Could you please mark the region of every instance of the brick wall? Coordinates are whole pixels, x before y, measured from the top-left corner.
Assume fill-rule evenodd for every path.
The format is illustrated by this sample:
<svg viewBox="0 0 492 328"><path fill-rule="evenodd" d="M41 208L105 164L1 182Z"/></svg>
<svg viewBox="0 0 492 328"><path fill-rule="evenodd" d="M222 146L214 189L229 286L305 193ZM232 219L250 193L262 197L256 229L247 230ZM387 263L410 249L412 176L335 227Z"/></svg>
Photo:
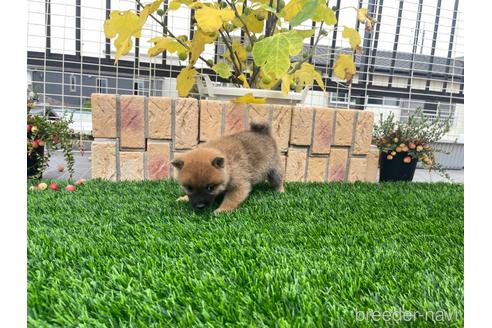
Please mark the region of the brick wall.
<svg viewBox="0 0 492 328"><path fill-rule="evenodd" d="M200 100L189 98L150 97L123 95L93 94L91 99L93 116L92 177L118 181L123 180L164 179L174 177L173 167L169 164L175 154L192 149L201 143L223 135L231 134L247 129L250 122L269 122L285 163L286 180L311 182L328 181L376 181L378 151L370 145L373 126L373 113L366 111L299 106L256 104L235 104L226 101Z"/></svg>

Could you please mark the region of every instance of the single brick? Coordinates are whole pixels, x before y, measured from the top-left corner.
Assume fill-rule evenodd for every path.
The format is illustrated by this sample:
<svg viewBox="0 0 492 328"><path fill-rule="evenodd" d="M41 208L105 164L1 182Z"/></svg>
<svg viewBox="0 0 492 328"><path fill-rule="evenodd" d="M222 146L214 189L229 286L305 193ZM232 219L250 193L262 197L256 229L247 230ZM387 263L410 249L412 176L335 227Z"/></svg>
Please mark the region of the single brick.
<svg viewBox="0 0 492 328"><path fill-rule="evenodd" d="M94 93L91 95L92 117L92 136L96 138L117 138L116 121L116 96L109 94L100 94Z"/></svg>
<svg viewBox="0 0 492 328"><path fill-rule="evenodd" d="M143 96L122 95L120 98L121 118L120 128L121 130L120 148L145 148L145 120L144 109L145 97Z"/></svg>
<svg viewBox="0 0 492 328"><path fill-rule="evenodd" d="M352 142L353 134L353 126L355 114L355 111L346 109L342 109L340 110L336 110L336 119L335 136L334 145L345 146L351 146Z"/></svg>
<svg viewBox="0 0 492 328"><path fill-rule="evenodd" d="M272 135L275 140L280 151L287 151L289 144L291 123L292 113L292 106L284 105L272 105Z"/></svg>
<svg viewBox="0 0 492 328"><path fill-rule="evenodd" d="M116 147L117 149L116 141L100 141L94 140L91 146L92 155L91 156L91 170L92 178L99 178L107 180L117 181L116 154Z"/></svg>
<svg viewBox="0 0 492 328"><path fill-rule="evenodd" d="M266 104L249 104L249 123L255 122L256 123L260 123L269 122L269 114L270 110L269 108L270 106Z"/></svg>
<svg viewBox="0 0 492 328"><path fill-rule="evenodd" d="M292 118L290 138L290 143L296 145L300 145L307 146L311 144L312 125L314 109L310 107L296 106L292 110Z"/></svg>
<svg viewBox="0 0 492 328"><path fill-rule="evenodd" d="M367 154L369 150L370 144L371 146L373 127L373 113L369 111L359 111L355 131L355 136L353 154Z"/></svg>
<svg viewBox="0 0 492 328"><path fill-rule="evenodd" d="M366 177L367 158L365 157L351 157L350 162L348 176L347 180L350 182L360 181L364 181Z"/></svg>
<svg viewBox="0 0 492 328"><path fill-rule="evenodd" d="M162 143L153 142L149 140L147 146L147 177L152 180L166 179L170 177L170 161L171 145L168 143Z"/></svg>
<svg viewBox="0 0 492 328"><path fill-rule="evenodd" d="M301 149L289 148L287 155L287 159L285 179L287 181L304 181L306 166L307 154L307 150Z"/></svg>
<svg viewBox="0 0 492 328"><path fill-rule="evenodd" d="M307 181L314 182L321 182L325 181L325 175L327 168L327 158L317 157L310 157L309 156L308 161Z"/></svg>
<svg viewBox="0 0 492 328"><path fill-rule="evenodd" d="M198 142L198 127L199 123L198 118L198 100L191 98L177 98L175 106L175 149L190 149L196 146Z"/></svg>
<svg viewBox="0 0 492 328"><path fill-rule="evenodd" d="M128 180L135 181L140 181L144 179L144 152L128 152L120 151L120 181Z"/></svg>
<svg viewBox="0 0 492 328"><path fill-rule="evenodd" d="M221 136L222 112L222 108L226 102L210 100L200 100L200 141L208 141L217 138Z"/></svg>
<svg viewBox="0 0 492 328"><path fill-rule="evenodd" d="M377 182L377 177L379 162L379 158L380 152L378 148L376 146L372 145L369 150L367 160L366 174L365 181L372 182Z"/></svg>
<svg viewBox="0 0 492 328"><path fill-rule="evenodd" d="M241 103L237 104L229 102L226 106L225 112L224 135L229 135L237 133L249 129L247 122L247 105Z"/></svg>
<svg viewBox="0 0 492 328"><path fill-rule="evenodd" d="M169 97L149 97L148 102L148 138L159 139L172 139L172 99Z"/></svg>
<svg viewBox="0 0 492 328"><path fill-rule="evenodd" d="M332 148L330 154L328 170L328 181L344 181L346 173L348 157L348 149L340 148Z"/></svg>
<svg viewBox="0 0 492 328"><path fill-rule="evenodd" d="M317 154L329 154L332 142L333 136L333 123L335 112L334 110L326 108L316 108L315 117L313 138L312 143L311 152Z"/></svg>

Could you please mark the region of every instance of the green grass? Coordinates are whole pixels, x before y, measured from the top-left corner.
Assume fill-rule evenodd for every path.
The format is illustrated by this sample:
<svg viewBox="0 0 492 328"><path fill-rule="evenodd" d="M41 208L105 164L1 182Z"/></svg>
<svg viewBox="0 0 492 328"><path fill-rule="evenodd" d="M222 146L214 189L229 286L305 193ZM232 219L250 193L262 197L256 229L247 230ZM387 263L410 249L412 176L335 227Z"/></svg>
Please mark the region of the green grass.
<svg viewBox="0 0 492 328"><path fill-rule="evenodd" d="M194 213L187 205L174 200L182 194L174 182L138 182L115 183L92 180L73 193L62 191L28 192L28 324L33 327L57 326L116 327L324 327L383 326L383 321L356 321L355 310L392 311L444 311L453 316L453 321L435 322L421 318L410 321L388 321L388 325L463 327L464 185L407 183L391 184L287 184L285 194L274 193L267 185L258 186L240 209L230 214Z"/></svg>

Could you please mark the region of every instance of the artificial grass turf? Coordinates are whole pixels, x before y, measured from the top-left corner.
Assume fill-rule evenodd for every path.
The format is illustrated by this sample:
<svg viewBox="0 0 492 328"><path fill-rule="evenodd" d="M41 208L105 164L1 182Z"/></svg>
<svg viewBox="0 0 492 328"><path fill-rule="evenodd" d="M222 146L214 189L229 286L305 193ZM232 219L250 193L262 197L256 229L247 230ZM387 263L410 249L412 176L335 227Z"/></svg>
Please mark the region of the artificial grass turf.
<svg viewBox="0 0 492 328"><path fill-rule="evenodd" d="M28 193L28 325L34 327L42 326L137 327L224 327L289 327L370 326L395 325L463 327L463 248L464 216L463 185L453 184L394 183L372 184L359 183L287 184L285 194L274 193L267 185L258 186L247 201L235 212L228 214L194 213L187 204L174 201L182 193L175 182L106 182L93 180L73 192L47 190ZM401 316L393 321L357 320L356 311L416 311L429 316L404 321ZM451 321L432 322L430 313L440 310L453 317Z"/></svg>

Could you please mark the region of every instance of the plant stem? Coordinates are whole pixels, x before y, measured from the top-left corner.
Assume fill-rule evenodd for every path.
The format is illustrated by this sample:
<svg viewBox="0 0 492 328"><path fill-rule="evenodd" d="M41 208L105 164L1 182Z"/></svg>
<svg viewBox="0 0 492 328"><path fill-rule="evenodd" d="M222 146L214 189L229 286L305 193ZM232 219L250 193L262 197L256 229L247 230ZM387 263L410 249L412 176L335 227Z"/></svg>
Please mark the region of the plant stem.
<svg viewBox="0 0 492 328"><path fill-rule="evenodd" d="M233 50L232 45L228 43L228 41L225 35L222 30L218 30L221 35L224 42L230 53L230 58L234 66L234 68L236 72L236 74L240 75L241 73L241 71L239 67L238 67L234 57L235 53Z"/></svg>
<svg viewBox="0 0 492 328"><path fill-rule="evenodd" d="M248 28L246 24L240 15L235 6L227 0L224 1L234 10L235 14L235 15L240 21L243 25L246 33L251 45L254 43L251 37L251 33L250 33Z"/></svg>
<svg viewBox="0 0 492 328"><path fill-rule="evenodd" d="M189 46L177 38L163 23L163 22L156 18L154 15L150 14L149 16L153 19L159 24L163 27L165 33L169 35L169 36L173 38L179 43L187 49L190 50ZM210 64L206 59L201 56L199 56L199 60L200 58L207 66L211 68L213 65ZM144 5L139 1L141 0L136 0L139 5L143 7Z"/></svg>

